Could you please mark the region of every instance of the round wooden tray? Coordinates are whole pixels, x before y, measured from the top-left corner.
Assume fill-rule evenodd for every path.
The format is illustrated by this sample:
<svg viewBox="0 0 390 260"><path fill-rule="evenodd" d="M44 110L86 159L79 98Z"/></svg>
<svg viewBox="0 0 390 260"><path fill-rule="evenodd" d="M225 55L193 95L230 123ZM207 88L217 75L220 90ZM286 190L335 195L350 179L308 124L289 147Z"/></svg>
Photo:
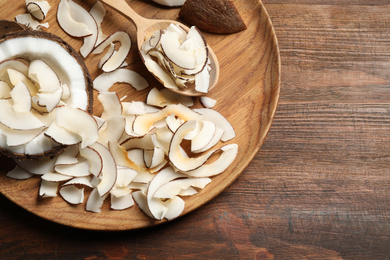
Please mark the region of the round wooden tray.
<svg viewBox="0 0 390 260"><path fill-rule="evenodd" d="M217 110L229 120L235 129L237 136L228 143L238 143L239 151L236 160L224 173L212 178L212 182L198 194L185 199L186 206L183 215L187 214L211 200L220 193L236 179L250 162L259 150L270 128L279 100L281 69L279 50L276 36L269 17L262 3L257 0L236 0L235 3L248 28L240 33L225 35L221 35L204 33L205 38L216 54L220 63L221 72L218 85L206 95L218 101L213 109ZM142 213L136 205L126 210L118 211L109 209L109 202L104 204L101 213L93 213L85 211L85 203L74 206L67 203L59 196L52 198L40 198L38 194L40 178L36 177L21 181L13 180L5 176L6 172L14 167L12 160L0 157L0 192L10 200L27 210L45 219L65 225L84 229L101 230L125 230L149 227L166 222L152 220ZM135 48L136 40L135 29L132 23L124 19L114 11L106 6L107 14L103 23L103 30L107 35L121 29L128 31L132 37L133 45L132 50L127 60L130 69L137 71L147 79L152 87L160 84L148 73L141 61ZM148 1L129 1L130 5L141 15L147 18L178 19L179 8L163 8ZM57 7L59 0L54 0L49 2L52 7L45 22L49 23L50 27L44 30L61 37L78 51L82 44L82 40L70 37L60 29L56 20ZM0 11L0 19L14 20L15 15L25 12L25 2L21 1L0 0L0 5L4 7ZM125 97L125 101L137 100L144 101L148 90L137 92L127 85L116 84L112 90L118 93L119 97ZM93 79L101 72L96 68L101 56L97 55L91 55L84 59ZM94 4L95 0L76 1L88 10ZM94 113L100 115L102 108L96 99L95 93ZM194 107L201 107L197 98Z"/></svg>

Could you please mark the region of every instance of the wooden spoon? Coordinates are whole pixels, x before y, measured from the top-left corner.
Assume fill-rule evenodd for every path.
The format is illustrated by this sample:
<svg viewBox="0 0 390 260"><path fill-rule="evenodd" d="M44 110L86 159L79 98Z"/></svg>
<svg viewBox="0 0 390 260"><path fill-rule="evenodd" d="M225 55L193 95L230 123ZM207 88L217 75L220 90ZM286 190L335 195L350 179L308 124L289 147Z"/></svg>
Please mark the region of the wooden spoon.
<svg viewBox="0 0 390 260"><path fill-rule="evenodd" d="M190 29L181 23L173 20L149 19L143 17L139 15L123 0L100 0L105 4L109 6L121 14L128 19L133 22L136 27L137 31L137 40L138 50L140 50L144 41L146 36L156 31L161 29L165 29L172 23L180 26L188 31ZM219 77L219 63L215 54L208 45L210 65L212 69L210 72L210 78L209 91L216 85ZM170 89L173 91L179 93L183 95L192 96L199 96L205 94L195 90L193 85L186 88Z"/></svg>

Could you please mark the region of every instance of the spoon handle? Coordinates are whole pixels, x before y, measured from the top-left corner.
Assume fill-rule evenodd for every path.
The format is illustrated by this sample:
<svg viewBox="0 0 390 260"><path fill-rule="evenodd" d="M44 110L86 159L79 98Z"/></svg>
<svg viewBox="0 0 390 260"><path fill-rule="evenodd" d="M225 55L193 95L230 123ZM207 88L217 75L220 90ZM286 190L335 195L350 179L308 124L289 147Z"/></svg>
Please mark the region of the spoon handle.
<svg viewBox="0 0 390 260"><path fill-rule="evenodd" d="M133 22L137 29L138 30L140 30L140 27L147 22L147 19L143 17L138 14L127 4L125 0L101 0L101 2L114 9Z"/></svg>

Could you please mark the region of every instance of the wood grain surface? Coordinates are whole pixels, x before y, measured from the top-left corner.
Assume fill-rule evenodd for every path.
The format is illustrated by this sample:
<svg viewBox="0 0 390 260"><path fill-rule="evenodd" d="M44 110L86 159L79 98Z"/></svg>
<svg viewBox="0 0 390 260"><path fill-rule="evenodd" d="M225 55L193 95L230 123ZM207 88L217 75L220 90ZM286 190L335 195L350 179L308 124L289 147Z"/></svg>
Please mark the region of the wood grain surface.
<svg viewBox="0 0 390 260"><path fill-rule="evenodd" d="M166 259L388 259L390 255L390 158L389 154L390 140L390 0L263 0L264 4L271 18L279 42L282 65L282 85L279 105L273 124L265 142L251 163L233 184L218 196L199 209L177 220L148 229L122 232L100 232L82 231L49 222L33 215L0 196L0 254L3 259Z"/></svg>

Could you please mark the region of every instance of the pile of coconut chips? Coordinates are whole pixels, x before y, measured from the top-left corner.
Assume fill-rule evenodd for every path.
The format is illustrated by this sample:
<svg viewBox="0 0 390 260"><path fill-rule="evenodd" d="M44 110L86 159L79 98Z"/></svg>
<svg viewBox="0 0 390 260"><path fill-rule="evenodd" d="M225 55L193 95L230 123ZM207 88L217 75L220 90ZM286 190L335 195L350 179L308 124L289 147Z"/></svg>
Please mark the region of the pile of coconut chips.
<svg viewBox="0 0 390 260"><path fill-rule="evenodd" d="M211 108L216 101L206 97L201 98L208 107L195 109L193 98L179 95L164 88L160 90L156 88L150 90L145 101L123 102L115 92L109 92L110 87L117 82L128 83L137 90L143 90L149 86L146 80L136 72L122 67L131 46L128 33L119 32L110 36L104 36L100 24L105 13L103 7L98 1L89 13L73 1L61 0L58 10L57 19L63 29L70 35L84 38L84 44L80 52L84 58L89 54L106 52L99 66L103 73L94 80L94 87L104 111L98 116L90 114L87 72L61 49L65 59L53 59L59 50L58 43L47 37L22 36L0 41L0 61L0 106L3 111L0 115L0 144L2 151L15 159L16 167L6 174L10 178L22 180L37 176L41 179L39 193L40 197L55 197L59 195L69 204L81 204L86 202L86 211L100 212L104 202L108 200L113 210L124 210L136 204L147 216L159 220L177 218L186 207L183 197L195 195L212 181L212 177L223 172L233 163L238 151L238 144L228 143L236 136L233 127L225 117ZM176 83L195 79L194 72L208 71L204 52L198 52L197 61L187 61L185 57L173 62L168 53L159 63L171 68L173 72L177 71L177 63L185 64L189 73L176 78ZM164 49L164 41L171 42L171 38L163 39L171 33L176 37L184 37L179 27L170 26L166 31L155 33L143 48L144 56L171 52ZM51 150L62 146L61 152L42 157L42 152ZM32 47L43 43L47 45L46 52L41 53ZM187 33L192 37L200 37L195 27ZM90 15L81 21L77 18L81 13ZM122 50L111 47L119 40ZM21 51L13 51L14 42L18 44ZM190 43L187 50L199 45ZM41 155L29 160L32 154ZM88 21L92 17L95 27ZM77 34L81 27L85 31ZM156 44L155 37L160 43Z"/></svg>

